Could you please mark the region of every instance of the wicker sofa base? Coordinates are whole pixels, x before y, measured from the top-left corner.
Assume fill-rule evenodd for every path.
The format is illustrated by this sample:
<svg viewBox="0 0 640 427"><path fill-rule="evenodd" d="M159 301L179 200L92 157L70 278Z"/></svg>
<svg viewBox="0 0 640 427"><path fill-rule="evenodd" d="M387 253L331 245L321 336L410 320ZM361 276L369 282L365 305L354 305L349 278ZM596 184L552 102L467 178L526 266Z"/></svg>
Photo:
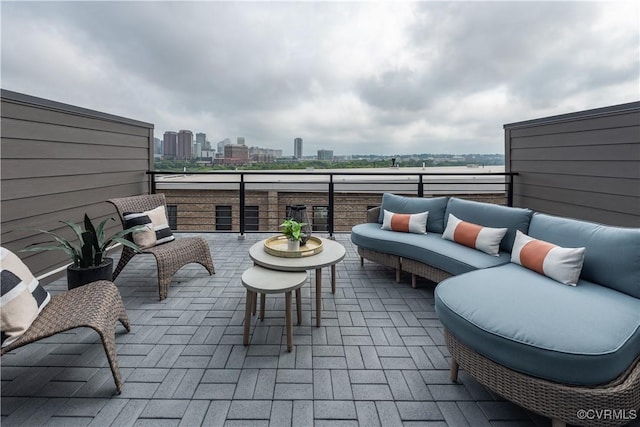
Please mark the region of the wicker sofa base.
<svg viewBox="0 0 640 427"><path fill-rule="evenodd" d="M626 424L640 416L640 358L636 360L620 377L608 384L592 388L577 386L569 386L533 377L514 371L492 361L477 353L456 339L450 332L445 329L446 344L452 356L451 379L457 381L458 365L483 385L507 399L525 408L553 419L553 427L563 426L567 423L584 426L618 426Z"/></svg>
<svg viewBox="0 0 640 427"><path fill-rule="evenodd" d="M402 270L411 273L411 284L414 289L416 286L416 276L422 277L433 282L438 283L448 278L454 276L450 273L421 262L406 258L401 258L401 266Z"/></svg>
<svg viewBox="0 0 640 427"><path fill-rule="evenodd" d="M361 267L363 264L364 259L395 269L396 273L396 282L400 283L401 263L401 258L398 256L374 251L360 247L357 247L357 251L361 258Z"/></svg>
<svg viewBox="0 0 640 427"><path fill-rule="evenodd" d="M394 255L378 252L360 247L356 249L361 258L361 265L363 265L363 260L366 259L379 264L396 269L396 282L400 283L400 275L402 271L411 273L411 284L414 289L416 286L416 275L431 281L437 283L453 275L450 273L412 259L404 258Z"/></svg>

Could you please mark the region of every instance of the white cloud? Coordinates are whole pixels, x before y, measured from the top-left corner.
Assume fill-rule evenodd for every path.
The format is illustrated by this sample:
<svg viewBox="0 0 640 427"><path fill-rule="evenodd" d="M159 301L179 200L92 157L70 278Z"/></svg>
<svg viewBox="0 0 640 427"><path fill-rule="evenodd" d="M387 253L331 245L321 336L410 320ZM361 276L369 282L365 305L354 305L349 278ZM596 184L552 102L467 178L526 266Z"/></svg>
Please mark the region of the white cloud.
<svg viewBox="0 0 640 427"><path fill-rule="evenodd" d="M211 141L245 135L248 144L291 150L293 137L304 137L307 148L332 148L335 153L502 152L503 146L502 124L637 100L639 67L638 54L640 12L637 3L553 2L285 2L5 2L2 6L2 88L154 123L158 137L166 130L188 129L206 133Z"/></svg>

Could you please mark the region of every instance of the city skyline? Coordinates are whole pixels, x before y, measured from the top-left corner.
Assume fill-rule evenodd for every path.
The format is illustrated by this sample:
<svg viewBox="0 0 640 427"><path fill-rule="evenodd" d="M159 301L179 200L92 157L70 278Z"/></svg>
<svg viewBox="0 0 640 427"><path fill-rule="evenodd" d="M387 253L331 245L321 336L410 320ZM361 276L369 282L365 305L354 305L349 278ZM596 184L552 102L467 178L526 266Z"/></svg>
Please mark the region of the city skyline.
<svg viewBox="0 0 640 427"><path fill-rule="evenodd" d="M2 87L6 89L155 124L157 137L167 130L191 129L218 138L243 136L253 145L290 150L293 138L301 134L307 154L327 147L340 154L433 152L438 153L501 152L504 139L503 124L638 100L638 48L640 8L635 2L287 2L2 2Z"/></svg>

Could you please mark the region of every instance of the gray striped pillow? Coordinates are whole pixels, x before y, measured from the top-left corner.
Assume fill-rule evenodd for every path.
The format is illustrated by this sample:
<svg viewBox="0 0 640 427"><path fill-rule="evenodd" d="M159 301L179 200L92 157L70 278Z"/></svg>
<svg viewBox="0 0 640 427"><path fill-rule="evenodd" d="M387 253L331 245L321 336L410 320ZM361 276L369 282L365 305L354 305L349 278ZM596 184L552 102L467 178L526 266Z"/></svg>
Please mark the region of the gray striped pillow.
<svg viewBox="0 0 640 427"><path fill-rule="evenodd" d="M50 294L41 286L25 264L15 254L3 247L0 247L1 268L0 279L1 294L0 298L1 338L1 346L5 347L19 338L31 325L41 311L49 302L51 298Z"/></svg>
<svg viewBox="0 0 640 427"><path fill-rule="evenodd" d="M139 213L125 213L124 216L126 227L129 228L135 226L146 226L143 230L132 233L132 240L143 249L171 241L175 239L169 226L164 206L159 206L157 208Z"/></svg>

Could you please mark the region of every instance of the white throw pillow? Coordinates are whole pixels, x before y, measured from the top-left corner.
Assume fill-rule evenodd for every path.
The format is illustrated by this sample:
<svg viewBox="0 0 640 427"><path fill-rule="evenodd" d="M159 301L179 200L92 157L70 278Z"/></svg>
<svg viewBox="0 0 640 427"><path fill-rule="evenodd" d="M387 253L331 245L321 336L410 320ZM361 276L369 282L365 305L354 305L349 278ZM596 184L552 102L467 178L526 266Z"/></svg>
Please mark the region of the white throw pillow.
<svg viewBox="0 0 640 427"><path fill-rule="evenodd" d="M535 239L517 230L511 257L511 262L518 264L544 275L566 285L576 286L579 279L584 260L585 251L585 247L575 248L564 248L542 240Z"/></svg>
<svg viewBox="0 0 640 427"><path fill-rule="evenodd" d="M497 228L485 227L472 223L460 220L452 214L449 214L447 225L442 238L479 250L493 256L498 256L500 244L508 229L506 228Z"/></svg>

